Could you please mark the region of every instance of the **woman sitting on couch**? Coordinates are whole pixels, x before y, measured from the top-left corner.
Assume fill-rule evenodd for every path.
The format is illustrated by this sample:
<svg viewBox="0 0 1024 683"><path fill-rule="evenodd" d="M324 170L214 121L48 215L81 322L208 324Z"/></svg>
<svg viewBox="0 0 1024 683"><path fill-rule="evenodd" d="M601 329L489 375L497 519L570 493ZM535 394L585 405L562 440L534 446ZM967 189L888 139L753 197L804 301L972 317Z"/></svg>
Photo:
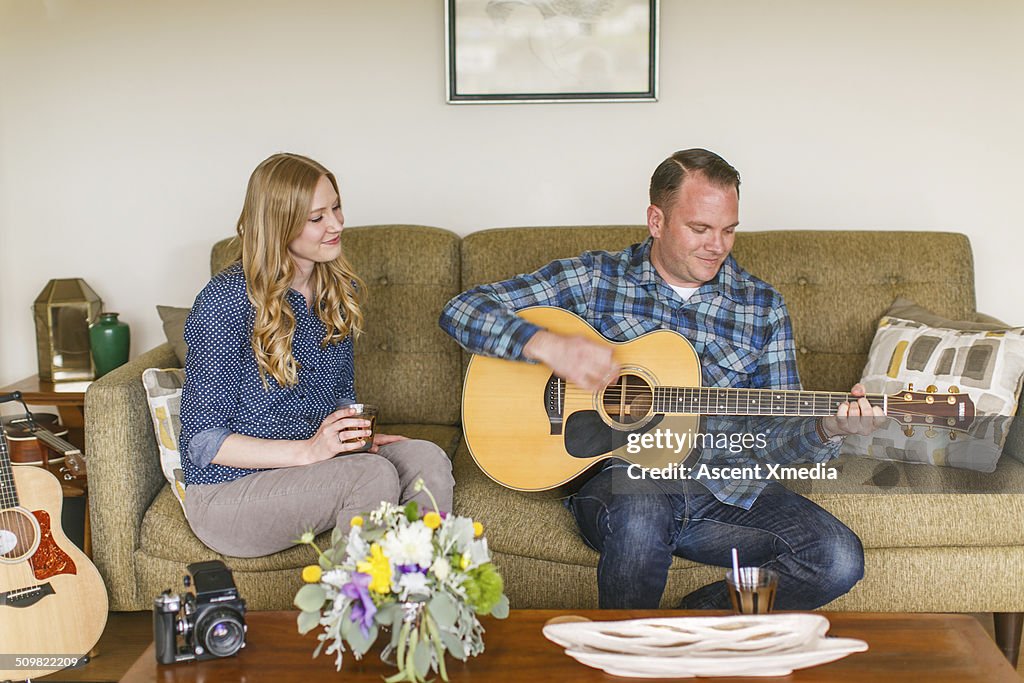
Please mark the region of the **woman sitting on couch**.
<svg viewBox="0 0 1024 683"><path fill-rule="evenodd" d="M182 398L180 447L186 487L185 512L194 533L209 547L228 556L253 557L273 553L293 545L305 530L320 532L338 525L346 530L353 516L377 507L381 501L430 503L425 494L414 491L414 483L421 477L444 511L451 508L453 482L449 457L434 443L377 433L368 452L350 453L364 448L371 424L346 406L355 402L353 340L364 324L360 304L363 286L342 253L340 237L344 222L335 175L313 160L294 154L275 154L258 165L251 176L237 228L242 247L242 259L212 278L196 299L184 330L188 349Z"/></svg>

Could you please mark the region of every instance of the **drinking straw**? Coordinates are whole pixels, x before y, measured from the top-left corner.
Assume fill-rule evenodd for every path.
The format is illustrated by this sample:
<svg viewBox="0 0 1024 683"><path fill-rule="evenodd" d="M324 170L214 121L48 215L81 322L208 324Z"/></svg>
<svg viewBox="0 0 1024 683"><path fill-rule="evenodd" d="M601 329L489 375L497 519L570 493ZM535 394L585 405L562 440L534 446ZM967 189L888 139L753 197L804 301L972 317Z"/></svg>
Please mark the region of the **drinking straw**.
<svg viewBox="0 0 1024 683"><path fill-rule="evenodd" d="M737 550L734 546L732 549L732 561L735 581L737 586L741 585L742 581L740 575L739 565L738 560L738 554Z"/></svg>

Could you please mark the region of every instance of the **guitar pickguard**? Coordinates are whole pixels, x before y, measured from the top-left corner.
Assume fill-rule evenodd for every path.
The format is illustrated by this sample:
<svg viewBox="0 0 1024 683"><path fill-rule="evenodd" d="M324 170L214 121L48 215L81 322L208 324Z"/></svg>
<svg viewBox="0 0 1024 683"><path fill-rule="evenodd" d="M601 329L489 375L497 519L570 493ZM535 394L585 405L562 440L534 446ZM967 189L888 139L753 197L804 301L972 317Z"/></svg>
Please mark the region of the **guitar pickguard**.
<svg viewBox="0 0 1024 683"><path fill-rule="evenodd" d="M664 415L656 415L637 430L625 431L608 426L598 411L578 411L571 414L566 421L564 444L567 454L577 458L590 458L606 454L626 446L629 435L633 433L644 433L654 428L664 419Z"/></svg>
<svg viewBox="0 0 1024 683"><path fill-rule="evenodd" d="M44 510L36 510L31 513L36 517L40 527L40 541L39 546L30 561L37 580L44 580L59 574L77 574L77 568L72 558L57 546L50 529L50 515Z"/></svg>

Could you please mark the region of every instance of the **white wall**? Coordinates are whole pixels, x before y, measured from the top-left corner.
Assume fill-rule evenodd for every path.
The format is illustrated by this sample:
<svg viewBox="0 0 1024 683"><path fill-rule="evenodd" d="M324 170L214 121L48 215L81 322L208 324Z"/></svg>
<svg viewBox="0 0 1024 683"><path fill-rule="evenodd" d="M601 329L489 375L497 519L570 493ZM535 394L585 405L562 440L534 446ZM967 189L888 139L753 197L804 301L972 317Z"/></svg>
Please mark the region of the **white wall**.
<svg viewBox="0 0 1024 683"><path fill-rule="evenodd" d="M188 305L207 277L208 246L232 232L250 169L269 153L287 149L314 156L339 173L349 225L409 221L446 227L465 234L488 226L643 222L648 175L662 158L676 149L699 145L718 151L740 169L744 178L743 228L934 229L966 232L974 244L980 310L1024 324L1024 307L1007 283L1018 280L1022 247L1017 188L1024 151L1024 93L1019 85L1024 59L1024 4L1016 0L865 0L844 3L815 0L662 0L661 99L659 103L457 106L445 105L442 0L292 0L288 3L228 0L0 0L0 385L31 374L36 366L30 303L50 278L82 276L133 328L133 356L163 341L154 304Z"/></svg>

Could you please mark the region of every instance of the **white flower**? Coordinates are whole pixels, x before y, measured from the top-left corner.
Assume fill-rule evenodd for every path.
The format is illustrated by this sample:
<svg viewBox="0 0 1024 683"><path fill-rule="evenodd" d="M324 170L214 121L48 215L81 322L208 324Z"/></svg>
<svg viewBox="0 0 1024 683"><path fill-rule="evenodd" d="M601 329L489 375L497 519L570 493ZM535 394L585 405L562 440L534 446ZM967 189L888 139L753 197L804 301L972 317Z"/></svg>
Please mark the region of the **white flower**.
<svg viewBox="0 0 1024 683"><path fill-rule="evenodd" d="M412 572L402 575L398 582L398 585L401 592L401 600L407 600L412 595L422 595L426 596L430 594L430 590L427 584L427 579L425 575L419 572Z"/></svg>
<svg viewBox="0 0 1024 683"><path fill-rule="evenodd" d="M409 565L414 564L424 568L429 567L433 559L432 530L426 527L420 520L393 531L389 531L380 542L385 555L389 558L394 565Z"/></svg>
<svg viewBox="0 0 1024 683"><path fill-rule="evenodd" d="M323 573L321 577L320 582L340 589L344 585L349 581L350 577L349 572L339 568L335 568Z"/></svg>
<svg viewBox="0 0 1024 683"><path fill-rule="evenodd" d="M443 582L448 576L451 570L450 562L444 556L436 558L429 570L435 575L439 582Z"/></svg>
<svg viewBox="0 0 1024 683"><path fill-rule="evenodd" d="M350 529L345 552L347 558L351 561L356 561L361 560L370 554L369 546L362 537L361 532L361 527L356 526Z"/></svg>

